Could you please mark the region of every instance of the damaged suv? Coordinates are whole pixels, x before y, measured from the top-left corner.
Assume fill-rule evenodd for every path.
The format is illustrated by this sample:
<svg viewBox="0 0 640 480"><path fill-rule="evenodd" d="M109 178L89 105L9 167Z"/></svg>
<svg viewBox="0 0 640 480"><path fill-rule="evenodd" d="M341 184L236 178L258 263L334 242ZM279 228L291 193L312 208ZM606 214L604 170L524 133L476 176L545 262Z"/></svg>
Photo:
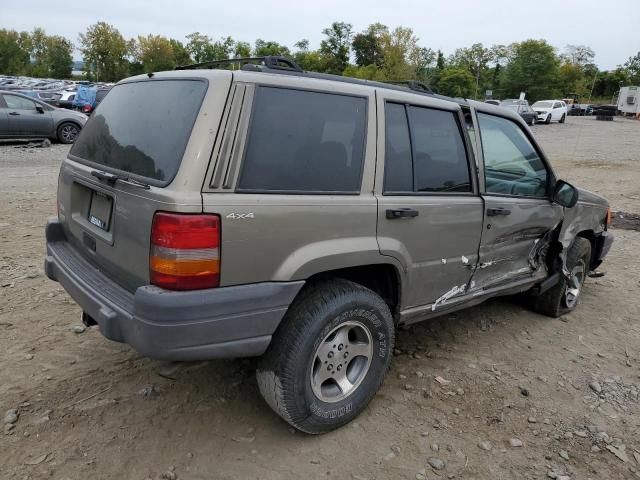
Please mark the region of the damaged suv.
<svg viewBox="0 0 640 480"><path fill-rule="evenodd" d="M276 413L300 431L319 434L346 424L363 410L379 388L391 362L395 328L474 305L492 297L525 292L536 311L555 317L576 308L587 273L598 267L612 244L608 201L556 178L550 163L523 120L513 111L483 103L438 96L420 84L392 85L302 71L295 63L280 57L264 57L259 64L247 62L235 71L218 69L215 62L126 79L117 84L94 112L60 168L56 216L46 227L47 254L44 267L49 278L60 282L81 307L86 325L97 324L104 337L127 344L148 357L187 360L259 356L257 376L260 392Z"/></svg>

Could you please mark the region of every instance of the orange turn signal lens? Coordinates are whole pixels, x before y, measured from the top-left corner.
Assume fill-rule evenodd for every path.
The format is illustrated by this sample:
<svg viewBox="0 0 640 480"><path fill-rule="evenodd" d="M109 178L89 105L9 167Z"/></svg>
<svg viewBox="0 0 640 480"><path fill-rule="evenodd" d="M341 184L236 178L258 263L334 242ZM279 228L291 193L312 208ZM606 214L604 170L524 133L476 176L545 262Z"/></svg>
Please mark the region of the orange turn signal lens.
<svg viewBox="0 0 640 480"><path fill-rule="evenodd" d="M606 225L607 227L611 225L612 223L613 216L611 208L609 207L607 211L606 220Z"/></svg>

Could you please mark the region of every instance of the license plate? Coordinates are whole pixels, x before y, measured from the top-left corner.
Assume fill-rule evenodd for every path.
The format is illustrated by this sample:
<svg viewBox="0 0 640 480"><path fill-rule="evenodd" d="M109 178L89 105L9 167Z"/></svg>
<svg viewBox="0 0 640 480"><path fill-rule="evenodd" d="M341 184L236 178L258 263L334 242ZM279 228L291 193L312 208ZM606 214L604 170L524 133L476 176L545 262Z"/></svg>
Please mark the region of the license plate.
<svg viewBox="0 0 640 480"><path fill-rule="evenodd" d="M100 192L92 191L91 201L88 218L89 222L99 228L105 230L109 230L112 208L112 198Z"/></svg>

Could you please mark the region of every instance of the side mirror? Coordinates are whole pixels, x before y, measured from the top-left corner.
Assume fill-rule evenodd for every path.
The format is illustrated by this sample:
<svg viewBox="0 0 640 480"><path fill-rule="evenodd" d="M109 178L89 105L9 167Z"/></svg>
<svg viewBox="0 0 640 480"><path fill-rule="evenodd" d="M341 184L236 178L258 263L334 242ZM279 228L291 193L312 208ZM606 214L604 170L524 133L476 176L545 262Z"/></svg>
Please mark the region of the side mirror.
<svg viewBox="0 0 640 480"><path fill-rule="evenodd" d="M577 203L579 194L578 190L572 185L567 182L562 180L558 180L555 185L552 196L552 201L564 207L571 208Z"/></svg>
<svg viewBox="0 0 640 480"><path fill-rule="evenodd" d="M39 105L35 105L37 106L35 107L37 112L43 114L45 111L43 107Z"/></svg>

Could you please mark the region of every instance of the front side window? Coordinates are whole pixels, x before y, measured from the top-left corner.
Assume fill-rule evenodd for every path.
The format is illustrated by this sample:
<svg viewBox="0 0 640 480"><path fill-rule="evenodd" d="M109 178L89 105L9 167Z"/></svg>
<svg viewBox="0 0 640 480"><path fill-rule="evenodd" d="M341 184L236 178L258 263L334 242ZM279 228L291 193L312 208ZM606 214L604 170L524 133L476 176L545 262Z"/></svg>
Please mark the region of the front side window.
<svg viewBox="0 0 640 480"><path fill-rule="evenodd" d="M238 191L261 191L274 192L283 191L311 193L355 193L360 192L366 131L367 98L273 87L259 87L256 93L253 112L242 169L237 187Z"/></svg>
<svg viewBox="0 0 640 480"><path fill-rule="evenodd" d="M547 196L548 173L545 165L535 149L522 130L517 124L507 119L487 114L479 113L478 117L485 165L485 181L487 193L533 197L543 197Z"/></svg>
<svg viewBox="0 0 640 480"><path fill-rule="evenodd" d="M6 104L9 109L26 110L36 110L36 104L31 100L13 95L4 95L4 99Z"/></svg>
<svg viewBox="0 0 640 480"><path fill-rule="evenodd" d="M408 106L392 103L386 103L386 156L384 189L385 193L396 192L420 192L424 193L455 192L468 192L472 190L467 156L460 127L454 112L414 106Z"/></svg>

